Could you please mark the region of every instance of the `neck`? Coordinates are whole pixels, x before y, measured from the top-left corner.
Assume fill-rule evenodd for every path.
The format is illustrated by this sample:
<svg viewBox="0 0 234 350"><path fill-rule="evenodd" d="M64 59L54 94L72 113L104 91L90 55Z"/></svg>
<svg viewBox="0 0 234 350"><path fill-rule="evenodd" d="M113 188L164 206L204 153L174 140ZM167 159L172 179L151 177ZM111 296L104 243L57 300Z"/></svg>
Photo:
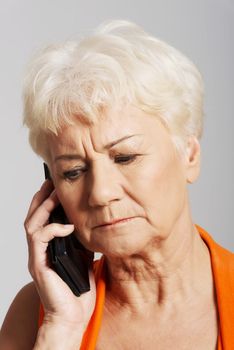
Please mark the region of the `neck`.
<svg viewBox="0 0 234 350"><path fill-rule="evenodd" d="M196 300L200 297L212 297L213 291L213 286L212 273L210 261L209 251L192 222L189 219L187 225L179 225L180 228L175 228L167 238L161 242L152 243L141 253L122 259L120 258L106 257L107 265L108 277L106 293L107 306L109 302L116 310L121 306L135 313L140 313L148 307L149 309L156 308L161 310L166 309L171 306L182 305L192 300Z"/></svg>

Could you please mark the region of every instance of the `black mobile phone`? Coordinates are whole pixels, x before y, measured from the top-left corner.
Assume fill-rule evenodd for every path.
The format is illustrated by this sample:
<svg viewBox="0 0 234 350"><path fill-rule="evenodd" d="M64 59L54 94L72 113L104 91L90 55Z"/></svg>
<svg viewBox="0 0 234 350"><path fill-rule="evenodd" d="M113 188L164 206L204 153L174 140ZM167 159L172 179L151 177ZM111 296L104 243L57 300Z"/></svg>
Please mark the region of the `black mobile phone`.
<svg viewBox="0 0 234 350"><path fill-rule="evenodd" d="M66 237L57 237L53 239L49 242L47 251L49 260L53 268L63 280L70 288L75 295L78 296L90 290L89 276L88 272L91 261L93 257L93 253L87 250L78 240L73 233ZM60 203L52 212L49 219L49 223L56 223L67 224L69 223L63 208ZM43 163L44 167L45 178L51 180L51 178L48 167L45 163Z"/></svg>

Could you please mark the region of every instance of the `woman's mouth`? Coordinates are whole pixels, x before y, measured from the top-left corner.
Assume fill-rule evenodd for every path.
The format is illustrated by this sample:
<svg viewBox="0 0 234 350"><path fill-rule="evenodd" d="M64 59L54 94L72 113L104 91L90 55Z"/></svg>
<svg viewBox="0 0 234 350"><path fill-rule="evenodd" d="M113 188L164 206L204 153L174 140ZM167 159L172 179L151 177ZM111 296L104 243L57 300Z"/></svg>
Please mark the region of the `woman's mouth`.
<svg viewBox="0 0 234 350"><path fill-rule="evenodd" d="M114 227L121 226L133 220L134 219L136 218L134 217L130 217L128 218L118 219L114 220L111 222L105 223L95 227L93 228L95 229L99 228L104 229L109 229Z"/></svg>

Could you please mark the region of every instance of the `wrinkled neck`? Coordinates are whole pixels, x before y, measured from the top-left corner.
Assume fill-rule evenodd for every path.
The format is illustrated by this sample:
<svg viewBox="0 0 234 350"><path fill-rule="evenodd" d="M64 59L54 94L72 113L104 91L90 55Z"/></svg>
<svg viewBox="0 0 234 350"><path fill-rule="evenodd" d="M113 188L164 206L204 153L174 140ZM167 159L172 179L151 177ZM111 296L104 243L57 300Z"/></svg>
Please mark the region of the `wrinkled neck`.
<svg viewBox="0 0 234 350"><path fill-rule="evenodd" d="M196 297L213 293L213 283L209 252L205 244L201 238L195 226L192 224L184 234L173 232L165 241L159 242L152 242L140 253L123 259L119 258L114 259L106 257L108 274L107 289L107 297L112 304L117 308L124 305L128 309L134 312L140 312L147 307L164 308L170 305L183 303Z"/></svg>

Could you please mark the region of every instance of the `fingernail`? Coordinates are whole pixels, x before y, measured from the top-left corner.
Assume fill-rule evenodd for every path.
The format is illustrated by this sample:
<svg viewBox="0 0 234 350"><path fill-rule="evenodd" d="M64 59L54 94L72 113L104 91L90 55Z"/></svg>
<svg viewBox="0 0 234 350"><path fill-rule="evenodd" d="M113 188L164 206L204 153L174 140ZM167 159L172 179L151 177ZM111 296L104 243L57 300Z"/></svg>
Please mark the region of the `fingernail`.
<svg viewBox="0 0 234 350"><path fill-rule="evenodd" d="M63 225L65 229L66 227L67 229L70 228L74 228L74 225L72 224L67 224Z"/></svg>

